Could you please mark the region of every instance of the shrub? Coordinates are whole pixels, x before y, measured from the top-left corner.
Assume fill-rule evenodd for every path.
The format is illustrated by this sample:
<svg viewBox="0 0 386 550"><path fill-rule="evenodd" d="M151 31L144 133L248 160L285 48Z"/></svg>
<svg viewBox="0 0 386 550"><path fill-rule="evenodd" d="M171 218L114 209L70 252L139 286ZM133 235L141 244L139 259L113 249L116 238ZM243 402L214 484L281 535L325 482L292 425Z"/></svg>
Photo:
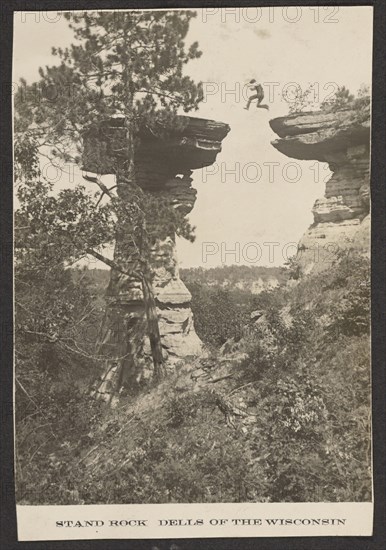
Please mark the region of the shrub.
<svg viewBox="0 0 386 550"><path fill-rule="evenodd" d="M207 344L216 346L220 346L231 338L238 340L242 337L243 328L248 318L247 313L247 309L240 300L240 293L245 301L245 294L249 298L252 294L215 287L205 287L198 283L189 285L189 289L192 294L192 308L194 316L196 332L201 339Z"/></svg>

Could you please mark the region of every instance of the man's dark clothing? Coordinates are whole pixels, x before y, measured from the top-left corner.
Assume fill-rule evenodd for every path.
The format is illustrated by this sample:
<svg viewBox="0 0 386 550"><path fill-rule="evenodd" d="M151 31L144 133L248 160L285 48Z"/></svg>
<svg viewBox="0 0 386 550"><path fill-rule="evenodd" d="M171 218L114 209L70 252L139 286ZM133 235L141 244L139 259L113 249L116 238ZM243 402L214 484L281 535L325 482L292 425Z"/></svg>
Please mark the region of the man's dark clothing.
<svg viewBox="0 0 386 550"><path fill-rule="evenodd" d="M249 97L246 108L248 110L252 101L256 99L257 99L257 106L259 106L262 101L264 97L264 92L263 88L261 84L258 84L252 87L255 91L255 92L256 93Z"/></svg>

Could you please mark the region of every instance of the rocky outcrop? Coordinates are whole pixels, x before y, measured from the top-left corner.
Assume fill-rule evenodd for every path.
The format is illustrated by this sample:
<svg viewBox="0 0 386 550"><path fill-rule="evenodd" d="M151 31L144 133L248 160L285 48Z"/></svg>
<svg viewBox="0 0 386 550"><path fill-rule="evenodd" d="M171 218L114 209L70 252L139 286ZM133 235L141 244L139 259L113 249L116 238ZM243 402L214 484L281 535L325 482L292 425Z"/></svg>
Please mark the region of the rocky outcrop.
<svg viewBox="0 0 386 550"><path fill-rule="evenodd" d="M303 160L315 160L328 163L329 167L333 174L327 182L324 197L316 200L312 210L314 218L314 222L300 241L298 259L301 269L305 272L326 269L342 250L353 248L369 253L370 219L370 107L358 111L349 109L335 112L308 112L277 118L270 121L271 128L280 137L272 142L273 146L288 157Z"/></svg>
<svg viewBox="0 0 386 550"><path fill-rule="evenodd" d="M135 151L135 162L136 182L143 189L163 199L167 198L172 206L185 215L192 211L196 198L196 191L192 186L192 171L212 164L221 150L221 143L230 129L228 125L210 120L187 117L177 117L175 127L170 131L161 133L158 137L147 129L139 133ZM163 350L169 366L183 357L198 354L201 350L201 343L194 329L192 312L190 306L191 294L180 279L176 254L175 234L169 234L167 238L157 242L152 251L154 277L153 288L156 299ZM83 170L102 175L116 173L117 167L122 167L126 161L126 131L124 118L118 117L105 121L97 127L91 128L84 136ZM143 297L140 283L112 270L106 299L109 306L114 309L113 317L122 319L122 330L126 331L127 319L143 317ZM150 345L145 337L142 349L145 357L150 357ZM116 242L116 252L125 247L125 243ZM133 372L128 376L138 379L143 373ZM108 335L107 341L112 341Z"/></svg>

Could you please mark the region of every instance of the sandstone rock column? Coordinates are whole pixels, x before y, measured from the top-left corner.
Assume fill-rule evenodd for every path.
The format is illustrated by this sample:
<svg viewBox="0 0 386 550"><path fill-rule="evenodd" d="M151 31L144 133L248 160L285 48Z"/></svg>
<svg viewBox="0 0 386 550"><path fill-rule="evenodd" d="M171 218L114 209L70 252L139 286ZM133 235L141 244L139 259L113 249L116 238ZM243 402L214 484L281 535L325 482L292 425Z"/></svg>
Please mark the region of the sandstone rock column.
<svg viewBox="0 0 386 550"><path fill-rule="evenodd" d="M221 142L230 130L228 125L210 120L188 117L179 117L175 131L168 132L168 138L161 139L146 131L141 133L135 156L136 183L144 190L169 201L171 205L185 215L192 211L196 198L196 192L192 186L192 171L212 164L221 150ZM146 333L141 283L112 269L106 296L107 304L100 342L99 353L110 358L101 382L96 386L96 391L101 398L109 401L117 386L133 387L151 376L152 368L149 342ZM195 331L190 303L191 295L179 276L174 233L162 240L158 240L152 249L153 267L153 291L156 301L162 345L167 368L172 369L175 363L185 357L200 354L201 343ZM84 136L83 170L101 175L113 173L125 160L123 155L125 135L124 118L112 118ZM126 235L124 235L115 242L115 257L124 262L128 255ZM123 368L118 376L119 361L123 361Z"/></svg>

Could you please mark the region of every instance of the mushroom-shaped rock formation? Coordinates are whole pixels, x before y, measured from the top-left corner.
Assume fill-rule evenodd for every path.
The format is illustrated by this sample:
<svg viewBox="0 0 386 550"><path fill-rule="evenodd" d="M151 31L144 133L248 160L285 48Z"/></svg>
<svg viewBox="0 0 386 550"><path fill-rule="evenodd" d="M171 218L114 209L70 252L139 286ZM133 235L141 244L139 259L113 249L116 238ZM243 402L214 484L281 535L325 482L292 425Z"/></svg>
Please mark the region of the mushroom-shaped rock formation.
<svg viewBox="0 0 386 550"><path fill-rule="evenodd" d="M176 121L176 127L163 135L157 136L149 130L140 131L135 153L135 162L136 182L144 190L170 197L172 204L186 215L192 210L196 199L196 190L191 187L192 180L190 176L193 170L214 164L217 155L221 150L221 144L231 127L223 123L205 119L182 116L177 116ZM124 117L116 117L105 121L98 125L93 127L84 135L83 170L102 175L116 173L118 167L122 167L126 160L126 130Z"/></svg>
<svg viewBox="0 0 386 550"><path fill-rule="evenodd" d="M327 163L333 174L327 182L324 197L317 200L313 207L314 222L300 241L298 259L301 269L306 272L328 268L341 250L351 248L359 249L365 253L369 253L370 203L370 110L369 106L359 111L350 109L333 112L307 112L277 118L270 121L271 128L280 138L273 141L272 145L281 152L289 157L301 160L316 160Z"/></svg>
<svg viewBox="0 0 386 550"><path fill-rule="evenodd" d="M196 198L196 190L192 188L192 171L212 164L221 150L221 143L231 128L226 124L204 119L182 116L178 116L172 129L161 133L162 137L158 136L147 130L140 132L135 147L135 165L136 183L144 190L170 200L170 204L179 209L185 215L192 211ZM198 354L201 349L201 343L194 330L192 312L190 307L191 295L179 277L174 234L170 234L161 242L157 242L152 251L155 276L153 282L153 288L156 299L163 350L169 364L185 356ZM125 121L123 117L110 119L90 129L84 136L83 170L101 175L116 173L116 169L125 165L127 147ZM106 313L107 325L114 323L126 327L125 320L143 316L143 298L140 283L112 270L107 296L108 306L112 311ZM107 336L100 349L111 356L118 355L117 348L109 335L114 331L111 327L106 326L104 332ZM115 256L124 254L125 244L117 241L115 248ZM144 358L150 354L149 342L145 339L142 347ZM131 372L128 377L135 376L138 380L138 372ZM106 385L98 392L109 391Z"/></svg>

